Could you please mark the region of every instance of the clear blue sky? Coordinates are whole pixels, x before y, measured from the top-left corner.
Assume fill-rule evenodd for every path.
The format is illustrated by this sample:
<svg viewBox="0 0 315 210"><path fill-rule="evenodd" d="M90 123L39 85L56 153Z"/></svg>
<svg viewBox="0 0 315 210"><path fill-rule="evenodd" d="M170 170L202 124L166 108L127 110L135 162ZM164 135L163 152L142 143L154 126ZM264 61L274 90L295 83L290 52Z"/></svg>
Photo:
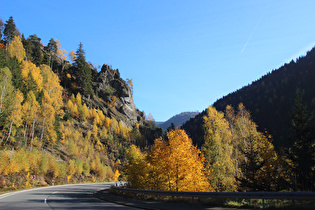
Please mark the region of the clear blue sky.
<svg viewBox="0 0 315 210"><path fill-rule="evenodd" d="M107 64L119 69L123 79L132 78L134 83L134 100L137 108L148 113L152 113L156 121L164 121L176 114L185 111L202 111L218 99L258 79L268 72L279 67L283 64L304 54L315 45L315 0L309 0L236 0L189 0L91 0L87 1L73 0L52 1L42 0L35 1L27 0L14 1L0 0L0 16L5 22L12 15L19 31L27 37L35 33L46 46L50 38L61 40L62 47L68 51L77 50L79 43L83 43L87 60L98 65Z"/></svg>

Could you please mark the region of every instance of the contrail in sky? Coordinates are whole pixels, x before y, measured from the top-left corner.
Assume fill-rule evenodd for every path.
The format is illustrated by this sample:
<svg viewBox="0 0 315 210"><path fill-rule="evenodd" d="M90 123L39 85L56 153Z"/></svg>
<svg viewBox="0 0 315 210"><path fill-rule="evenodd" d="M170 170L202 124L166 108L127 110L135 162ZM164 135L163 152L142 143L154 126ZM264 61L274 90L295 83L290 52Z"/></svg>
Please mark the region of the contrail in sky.
<svg viewBox="0 0 315 210"><path fill-rule="evenodd" d="M241 55L247 46L249 42L253 36L257 28L258 24L256 24L256 27L255 27L247 41L243 47L241 51Z"/></svg>
<svg viewBox="0 0 315 210"><path fill-rule="evenodd" d="M252 38L257 28L263 17L263 15L261 15L261 16L257 23L256 24L255 28L254 29L249 37L247 41L243 47L241 51L241 55L247 46L249 42Z"/></svg>

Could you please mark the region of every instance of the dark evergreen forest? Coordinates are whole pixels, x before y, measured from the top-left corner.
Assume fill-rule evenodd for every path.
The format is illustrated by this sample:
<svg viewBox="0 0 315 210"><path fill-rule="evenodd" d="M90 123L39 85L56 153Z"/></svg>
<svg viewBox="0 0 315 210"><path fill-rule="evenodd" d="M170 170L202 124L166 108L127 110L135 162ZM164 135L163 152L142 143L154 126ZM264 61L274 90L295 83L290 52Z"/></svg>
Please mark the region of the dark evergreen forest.
<svg viewBox="0 0 315 210"><path fill-rule="evenodd" d="M302 93L303 103L307 106L310 111L314 110L315 106L315 47L304 56L296 60L282 66L278 69L274 70L248 85L240 89L225 96L213 103L213 106L220 111L224 111L228 104L237 109L238 103L243 103L247 110L251 112L252 118L257 124L260 131L267 132L272 135L274 144L277 149L291 146L289 141L290 131L290 117L289 113L292 108L298 90ZM203 144L204 135L203 126L203 116L207 113L204 111L183 125L183 127L192 138L194 142L200 146Z"/></svg>

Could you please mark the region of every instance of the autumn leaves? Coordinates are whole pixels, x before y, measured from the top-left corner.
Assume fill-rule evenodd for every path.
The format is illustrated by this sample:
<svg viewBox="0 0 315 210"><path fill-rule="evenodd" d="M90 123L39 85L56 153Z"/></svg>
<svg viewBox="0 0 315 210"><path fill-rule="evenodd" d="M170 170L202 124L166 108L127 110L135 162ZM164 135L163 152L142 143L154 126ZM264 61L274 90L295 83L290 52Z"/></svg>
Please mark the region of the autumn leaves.
<svg viewBox="0 0 315 210"><path fill-rule="evenodd" d="M187 191L209 191L209 184L204 166L204 159L200 152L200 150L193 146L192 141L183 130L174 130L167 133L167 140L165 141L161 138L156 139L154 144L148 152L143 155L136 146L131 146L127 153L127 157L129 161L126 172L128 181L131 187L135 188L153 190Z"/></svg>
<svg viewBox="0 0 315 210"><path fill-rule="evenodd" d="M258 131L255 123L251 119L249 113L241 103L236 114L232 107L228 106L225 113L218 112L214 107L207 108L207 114L204 118L205 142L200 151L192 142L184 130L176 129L167 133L165 139L161 138L156 139L153 146L149 150L143 154L136 146L131 146L127 153L127 158L129 162L126 168L127 177L130 187L142 189L155 190L184 191L233 191L244 190L248 191L257 190L274 190L278 189L277 183L281 178L281 170L278 163L279 161L273 146L267 137Z"/></svg>

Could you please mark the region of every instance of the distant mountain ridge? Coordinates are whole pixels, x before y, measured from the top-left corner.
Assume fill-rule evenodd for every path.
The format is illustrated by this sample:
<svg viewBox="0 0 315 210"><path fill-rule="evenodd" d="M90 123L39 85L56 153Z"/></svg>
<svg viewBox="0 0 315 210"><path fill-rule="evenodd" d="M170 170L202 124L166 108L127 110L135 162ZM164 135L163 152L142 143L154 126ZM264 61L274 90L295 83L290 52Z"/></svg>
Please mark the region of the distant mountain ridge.
<svg viewBox="0 0 315 210"><path fill-rule="evenodd" d="M197 111L195 112L183 112L172 117L166 121L164 122L156 122L156 125L160 127L165 130L170 127L172 123L173 123L175 127L179 127L183 125L184 123L192 118L194 118L199 112Z"/></svg>
<svg viewBox="0 0 315 210"><path fill-rule="evenodd" d="M304 102L312 112L315 110L315 47L311 51L307 52L306 56L301 57L296 60L282 66L278 69L266 74L256 81L240 89L225 96L213 103L213 106L220 111L224 111L227 105L232 105L236 110L239 103L243 103L247 110L249 110L260 131L265 131L265 130L273 136L273 142L276 147L277 148L290 146L289 139L290 132L289 125L290 121L289 112L295 100L297 90L304 92L303 98ZM203 116L207 113L204 111L194 118L186 122L182 127L192 138L195 144L201 145L204 143Z"/></svg>

